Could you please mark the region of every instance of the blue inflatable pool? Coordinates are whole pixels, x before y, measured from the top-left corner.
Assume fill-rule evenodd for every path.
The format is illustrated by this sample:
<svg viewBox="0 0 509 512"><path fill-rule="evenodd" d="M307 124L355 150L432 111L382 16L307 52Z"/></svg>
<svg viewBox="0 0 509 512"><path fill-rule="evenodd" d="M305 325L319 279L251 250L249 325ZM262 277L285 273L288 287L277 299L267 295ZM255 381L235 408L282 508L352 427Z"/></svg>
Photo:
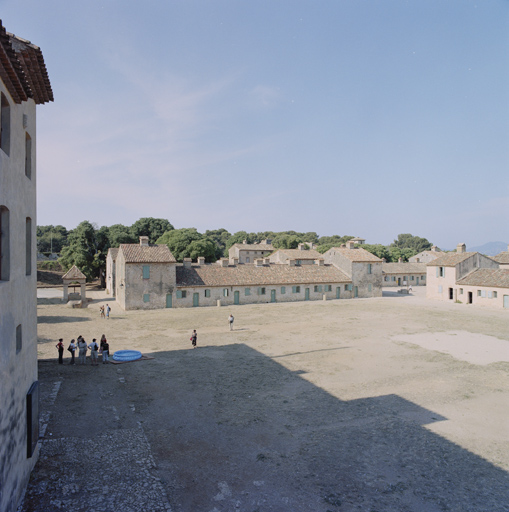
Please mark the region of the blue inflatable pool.
<svg viewBox="0 0 509 512"><path fill-rule="evenodd" d="M134 361L140 359L142 356L141 352L134 350L119 350L121 351L116 351L113 356L113 360L117 361L121 361L125 362L130 361Z"/></svg>

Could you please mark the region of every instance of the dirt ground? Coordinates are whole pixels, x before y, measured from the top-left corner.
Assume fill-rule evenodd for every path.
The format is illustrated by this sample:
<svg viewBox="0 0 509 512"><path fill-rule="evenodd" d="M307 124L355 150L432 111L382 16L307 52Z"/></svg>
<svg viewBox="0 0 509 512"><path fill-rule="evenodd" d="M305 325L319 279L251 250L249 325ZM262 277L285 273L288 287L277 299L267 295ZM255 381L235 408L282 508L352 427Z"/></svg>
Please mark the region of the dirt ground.
<svg viewBox="0 0 509 512"><path fill-rule="evenodd" d="M145 472L158 483L153 489L167 498L166 510L177 512L334 511L496 512L509 510L509 311L490 311L463 304L446 304L425 300L423 287L406 297L388 290L383 298L277 304L124 312L100 292L88 309L71 309L51 299L39 299L39 371L47 422L41 454L23 510L121 510L103 501L89 507L86 485L64 492L54 482L53 494L64 493L56 500L50 491L53 471L65 462L56 446L128 433L146 439L150 458ZM57 366L55 341L62 336L66 344L81 333L88 342L106 333L112 351L134 348L155 359L118 365ZM107 482L106 459L94 461L100 482ZM125 469L115 477L135 486L140 477ZM107 302L113 307L110 320L100 319L99 306ZM198 331L198 347L193 350L189 339L193 328ZM231 312L236 319L231 333L226 319ZM54 389L50 400L44 390ZM149 506L137 510L160 510ZM71 464L65 471L77 472ZM117 464L137 465L126 460Z"/></svg>

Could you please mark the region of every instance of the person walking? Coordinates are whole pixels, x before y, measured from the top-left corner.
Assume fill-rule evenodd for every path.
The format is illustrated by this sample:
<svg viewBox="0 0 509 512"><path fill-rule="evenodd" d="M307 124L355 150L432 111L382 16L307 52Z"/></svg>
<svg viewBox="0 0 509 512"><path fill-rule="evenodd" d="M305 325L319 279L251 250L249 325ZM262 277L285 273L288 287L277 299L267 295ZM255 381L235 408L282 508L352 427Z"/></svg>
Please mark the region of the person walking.
<svg viewBox="0 0 509 512"><path fill-rule="evenodd" d="M86 342L82 336L80 335L78 338L79 359L79 364L85 365L86 363L86 358L87 346Z"/></svg>
<svg viewBox="0 0 509 512"><path fill-rule="evenodd" d="M197 331L195 330L193 330L190 340L191 340L193 348L196 348L197 344Z"/></svg>
<svg viewBox="0 0 509 512"><path fill-rule="evenodd" d="M98 354L99 346L97 343L95 337L90 344L88 346L91 352L91 362L92 366L97 366L98 364Z"/></svg>
<svg viewBox="0 0 509 512"><path fill-rule="evenodd" d="M232 314L230 314L228 318L230 332L231 331L233 330L233 326L234 318Z"/></svg>
<svg viewBox="0 0 509 512"><path fill-rule="evenodd" d="M106 319L109 319L109 317L111 309L109 305L107 303L105 309L106 315Z"/></svg>
<svg viewBox="0 0 509 512"><path fill-rule="evenodd" d="M75 356L76 346L75 341L76 340L72 339L69 345L68 350L71 354L71 359L70 364L73 365L75 364Z"/></svg>
<svg viewBox="0 0 509 512"><path fill-rule="evenodd" d="M58 360L58 364L63 364L63 356L64 350L63 339L59 339L58 343L57 343L56 347L58 350L58 354L59 358Z"/></svg>
<svg viewBox="0 0 509 512"><path fill-rule="evenodd" d="M105 308L103 304L100 308L100 316L101 318L105 318Z"/></svg>

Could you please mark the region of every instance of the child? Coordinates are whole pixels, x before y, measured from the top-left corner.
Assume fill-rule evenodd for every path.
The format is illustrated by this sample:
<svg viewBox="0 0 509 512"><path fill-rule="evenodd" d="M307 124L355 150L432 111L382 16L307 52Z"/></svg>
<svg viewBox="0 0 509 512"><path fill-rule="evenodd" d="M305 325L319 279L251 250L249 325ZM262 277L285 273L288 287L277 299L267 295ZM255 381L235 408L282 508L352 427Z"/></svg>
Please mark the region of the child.
<svg viewBox="0 0 509 512"><path fill-rule="evenodd" d="M193 348L196 348L197 342L197 334L196 330L193 330L190 340L192 341L192 344Z"/></svg>

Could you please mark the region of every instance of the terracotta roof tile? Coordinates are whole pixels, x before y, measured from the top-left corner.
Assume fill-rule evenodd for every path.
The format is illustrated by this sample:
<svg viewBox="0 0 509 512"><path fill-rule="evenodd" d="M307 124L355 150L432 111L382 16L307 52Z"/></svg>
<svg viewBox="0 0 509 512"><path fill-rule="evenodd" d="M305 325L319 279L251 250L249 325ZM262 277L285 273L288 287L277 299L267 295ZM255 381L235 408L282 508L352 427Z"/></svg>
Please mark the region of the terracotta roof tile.
<svg viewBox="0 0 509 512"><path fill-rule="evenodd" d="M158 245L142 246L138 244L120 244L119 251L122 251L126 263L176 263L176 260L170 251L167 245L162 244Z"/></svg>
<svg viewBox="0 0 509 512"><path fill-rule="evenodd" d="M461 285L480 286L497 288L509 288L509 269L497 269L479 268L457 281L457 285Z"/></svg>
<svg viewBox="0 0 509 512"><path fill-rule="evenodd" d="M256 286L271 285L316 284L351 283L351 279L338 269L331 265L320 266L316 265L308 265L300 267L295 267L287 265L275 264L257 267L251 264L223 267L212 264L211 265L195 266L188 268L177 266L177 286L183 287L200 286Z"/></svg>
<svg viewBox="0 0 509 512"><path fill-rule="evenodd" d="M315 250L309 249L311 250L289 249L279 249L274 252L280 252L284 254L289 259L311 260L324 259L322 254Z"/></svg>
<svg viewBox="0 0 509 512"><path fill-rule="evenodd" d="M387 274L412 274L419 273L426 274L426 263L398 262L393 263L382 263L382 273Z"/></svg>
<svg viewBox="0 0 509 512"><path fill-rule="evenodd" d="M66 274L62 276L63 281L64 280L71 280L86 279L86 276L74 265Z"/></svg>
<svg viewBox="0 0 509 512"><path fill-rule="evenodd" d="M334 247L330 249L326 252L333 251L340 254L346 258L353 262L382 262L382 260L373 254L357 245L352 249L338 247Z"/></svg>
<svg viewBox="0 0 509 512"><path fill-rule="evenodd" d="M507 252L502 252L498 254L491 259L493 259L499 263L504 264L509 264L509 252L505 251Z"/></svg>
<svg viewBox="0 0 509 512"><path fill-rule="evenodd" d="M241 243L232 245L232 247L236 247L240 250L258 251L262 250L263 251L274 251L274 247L270 244L239 244Z"/></svg>
<svg viewBox="0 0 509 512"><path fill-rule="evenodd" d="M474 255L478 253L474 252L470 252L460 253L452 252L450 253L446 253L441 256L433 261L426 264L428 266L438 266L453 267Z"/></svg>

